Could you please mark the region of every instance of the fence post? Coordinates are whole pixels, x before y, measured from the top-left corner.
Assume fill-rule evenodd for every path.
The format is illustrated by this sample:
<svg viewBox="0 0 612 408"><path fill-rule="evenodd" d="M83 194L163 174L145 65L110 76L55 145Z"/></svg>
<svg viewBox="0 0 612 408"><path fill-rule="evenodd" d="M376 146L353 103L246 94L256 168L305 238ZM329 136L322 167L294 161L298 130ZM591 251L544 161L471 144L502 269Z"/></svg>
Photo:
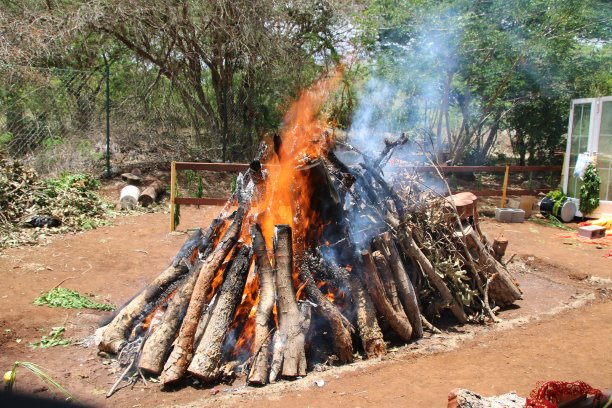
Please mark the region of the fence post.
<svg viewBox="0 0 612 408"><path fill-rule="evenodd" d="M174 203L176 193L175 189L176 181L176 162L172 160L171 165L171 175L170 198L170 230L171 232L175 231L175 219L174 215L175 209L175 201Z"/></svg>
<svg viewBox="0 0 612 408"><path fill-rule="evenodd" d="M508 183L509 173L509 166L510 165L506 164L504 179L503 184L501 201L500 208L505 208L506 198L507 187Z"/></svg>
<svg viewBox="0 0 612 408"><path fill-rule="evenodd" d="M111 177L110 163L110 68L106 54L102 53L103 57L105 66L105 80L106 84L105 95L106 126L106 177L109 178Z"/></svg>

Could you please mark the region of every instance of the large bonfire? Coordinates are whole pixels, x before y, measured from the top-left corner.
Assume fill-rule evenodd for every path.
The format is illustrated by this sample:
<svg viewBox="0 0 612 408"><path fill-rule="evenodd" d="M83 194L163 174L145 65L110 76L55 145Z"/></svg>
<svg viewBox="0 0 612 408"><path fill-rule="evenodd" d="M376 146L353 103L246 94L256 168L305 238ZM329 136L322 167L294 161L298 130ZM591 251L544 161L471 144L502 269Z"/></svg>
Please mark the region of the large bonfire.
<svg viewBox="0 0 612 408"><path fill-rule="evenodd" d="M328 132L322 106L341 79L340 72L303 92L287 113L281 133L267 145L263 143L249 170L238 177L236 190L220 214L206 230L198 230L185 243L169 267L131 301L99 333L99 350L118 354L127 371L139 369L158 376L165 386L191 375L208 384L244 372L248 383L261 385L284 378L303 376L316 365L345 364L360 355L369 358L385 355L388 341L405 343L423 336L423 330L437 330L428 322L448 310L459 322L496 320L492 308L513 303L522 295L479 229L472 200L445 198L426 188L416 175L409 178L401 196L386 182L382 169L395 148L407 142L406 135L389 142L377 158L343 144L360 158L348 166L335 152L337 143Z"/></svg>

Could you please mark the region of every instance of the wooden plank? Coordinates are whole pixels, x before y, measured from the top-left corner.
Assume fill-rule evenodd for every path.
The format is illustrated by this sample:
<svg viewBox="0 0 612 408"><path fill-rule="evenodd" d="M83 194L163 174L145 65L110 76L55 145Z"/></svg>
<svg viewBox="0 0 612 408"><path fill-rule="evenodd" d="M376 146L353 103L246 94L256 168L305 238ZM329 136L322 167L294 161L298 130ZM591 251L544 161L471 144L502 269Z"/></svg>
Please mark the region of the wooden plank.
<svg viewBox="0 0 612 408"><path fill-rule="evenodd" d="M245 171L249 168L249 164L239 163L209 163L187 162L176 162L176 170L189 170L202 171L225 172L238 172Z"/></svg>
<svg viewBox="0 0 612 408"><path fill-rule="evenodd" d="M492 172L501 173L505 172L506 168L505 166L440 166L439 169L441 173L458 173L481 172ZM509 166L509 172L559 172L562 170L562 166ZM410 170L417 172L436 172L436 166L390 166L385 168L385 171L392 172L396 172Z"/></svg>
<svg viewBox="0 0 612 408"><path fill-rule="evenodd" d="M176 197L174 201L176 204L187 205L215 205L220 206L225 205L229 197L227 198L205 198L183 197Z"/></svg>
<svg viewBox="0 0 612 408"><path fill-rule="evenodd" d="M537 195L540 193L546 193L554 189L550 188L548 189L542 189L520 190L507 190L507 196L514 195L519 195L517 196L526 195ZM501 190L481 190L479 191L469 191L477 196L493 196L495 197L503 195Z"/></svg>
<svg viewBox="0 0 612 408"><path fill-rule="evenodd" d="M191 170L202 171L225 172L238 172L247 170L250 165L243 163L209 163L187 162L176 162L176 170ZM484 172L505 172L506 166L440 166L439 168L442 173ZM563 166L509 166L509 172L560 172ZM390 172L395 172L403 170L412 170L418 172L435 172L435 166L389 166L384 169Z"/></svg>

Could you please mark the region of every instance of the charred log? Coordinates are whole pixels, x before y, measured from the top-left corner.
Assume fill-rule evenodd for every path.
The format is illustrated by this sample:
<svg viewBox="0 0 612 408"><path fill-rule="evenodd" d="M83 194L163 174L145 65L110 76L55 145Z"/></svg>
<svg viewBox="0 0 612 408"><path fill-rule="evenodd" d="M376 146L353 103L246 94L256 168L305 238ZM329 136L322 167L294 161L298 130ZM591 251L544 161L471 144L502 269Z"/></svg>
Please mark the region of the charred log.
<svg viewBox="0 0 612 408"><path fill-rule="evenodd" d="M312 303L316 304L320 311L329 321L332 331L334 348L340 364L344 364L352 362L353 350L351 336L354 329L350 323L329 299L325 297L317 287L311 274L306 265L302 264L300 271L300 278L304 285L307 296Z"/></svg>
<svg viewBox="0 0 612 408"><path fill-rule="evenodd" d="M107 326L102 335L102 340L99 346L100 350L114 353L118 353L125 344L131 330L151 311L162 301L164 300L162 294L187 275L189 268L181 264L182 259L195 259L197 255L197 246L202 238L202 232L199 228L183 245L173 260L170 266L165 270L150 284L139 294L128 303Z"/></svg>
<svg viewBox="0 0 612 408"><path fill-rule="evenodd" d="M239 207L230 226L213 252L204 261L198 261L198 266L202 269L194 288L191 300L177 338L176 344L169 357L162 373L161 380L162 384L167 384L179 380L185 373L192 358L196 331L209 289L215 274L225 258L237 241L241 227L245 209Z"/></svg>
<svg viewBox="0 0 612 408"><path fill-rule="evenodd" d="M193 359L187 371L206 382L210 382L221 376L220 365L224 342L227 332L227 328L231 323L238 305L241 300L245 285L251 257L251 248L246 244L234 250L231 264L226 271L222 285L218 294L218 302L211 316L203 336L197 348Z"/></svg>

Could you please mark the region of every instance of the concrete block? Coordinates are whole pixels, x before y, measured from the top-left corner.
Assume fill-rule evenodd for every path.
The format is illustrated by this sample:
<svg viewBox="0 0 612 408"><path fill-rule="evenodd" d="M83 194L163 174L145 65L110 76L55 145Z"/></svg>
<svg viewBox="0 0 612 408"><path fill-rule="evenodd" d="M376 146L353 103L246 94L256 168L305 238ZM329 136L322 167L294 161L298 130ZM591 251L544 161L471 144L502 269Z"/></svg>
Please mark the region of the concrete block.
<svg viewBox="0 0 612 408"><path fill-rule="evenodd" d="M513 209L507 208L496 208L495 213L495 219L499 222L509 223L513 221L512 220Z"/></svg>
<svg viewBox="0 0 612 408"><path fill-rule="evenodd" d="M606 229L604 227L600 226L590 225L592 226L585 226L579 227L578 234L579 232L579 236L585 237L591 239L603 238L606 234L605 233Z"/></svg>
<svg viewBox="0 0 612 408"><path fill-rule="evenodd" d="M512 211L511 222L515 223L519 223L524 222L525 218L526 215L524 210L522 209L512 209Z"/></svg>

